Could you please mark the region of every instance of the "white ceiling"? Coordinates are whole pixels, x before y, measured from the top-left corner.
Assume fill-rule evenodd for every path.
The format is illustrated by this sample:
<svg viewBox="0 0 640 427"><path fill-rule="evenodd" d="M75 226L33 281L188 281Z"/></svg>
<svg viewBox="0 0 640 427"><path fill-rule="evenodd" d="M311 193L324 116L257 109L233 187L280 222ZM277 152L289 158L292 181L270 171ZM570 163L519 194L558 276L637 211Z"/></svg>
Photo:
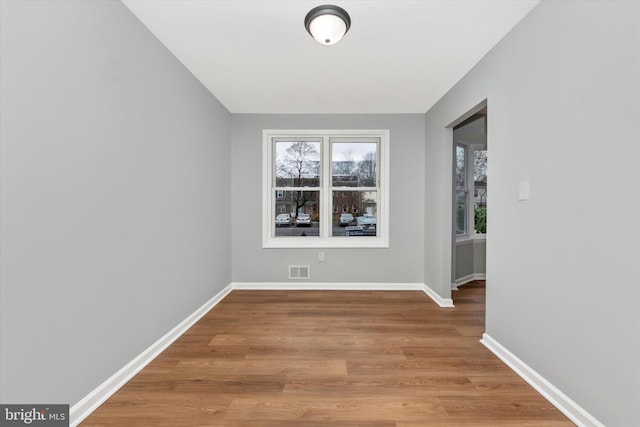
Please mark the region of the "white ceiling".
<svg viewBox="0 0 640 427"><path fill-rule="evenodd" d="M347 10L352 20L351 28L342 41L332 46L321 46L306 32L303 21L308 10L328 0L121 0L150 30L232 113L424 113L460 79L537 4L539 0L397 0L393 1L337 0L333 3Z"/></svg>

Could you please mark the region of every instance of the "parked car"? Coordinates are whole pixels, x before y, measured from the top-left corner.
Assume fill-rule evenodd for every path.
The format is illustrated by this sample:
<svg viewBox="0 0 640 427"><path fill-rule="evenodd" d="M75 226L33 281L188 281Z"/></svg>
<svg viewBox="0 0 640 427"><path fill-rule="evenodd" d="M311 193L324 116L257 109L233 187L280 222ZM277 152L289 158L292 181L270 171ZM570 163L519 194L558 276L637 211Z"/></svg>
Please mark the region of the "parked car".
<svg viewBox="0 0 640 427"><path fill-rule="evenodd" d="M365 215L356 218L356 225L348 226L345 230L345 236L376 236L377 220L375 216L365 214Z"/></svg>
<svg viewBox="0 0 640 427"><path fill-rule="evenodd" d="M348 213L342 213L340 216L339 222L339 226L343 227L346 226L350 225L354 222L354 218L352 214Z"/></svg>
<svg viewBox="0 0 640 427"><path fill-rule="evenodd" d="M291 226L292 220L291 215L287 213L281 213L283 214L278 214L275 219L275 223L276 227L281 226Z"/></svg>
<svg viewBox="0 0 640 427"><path fill-rule="evenodd" d="M311 226L311 216L308 214L303 213L299 213L296 219L296 225L297 227L301 227L305 226L307 227Z"/></svg>

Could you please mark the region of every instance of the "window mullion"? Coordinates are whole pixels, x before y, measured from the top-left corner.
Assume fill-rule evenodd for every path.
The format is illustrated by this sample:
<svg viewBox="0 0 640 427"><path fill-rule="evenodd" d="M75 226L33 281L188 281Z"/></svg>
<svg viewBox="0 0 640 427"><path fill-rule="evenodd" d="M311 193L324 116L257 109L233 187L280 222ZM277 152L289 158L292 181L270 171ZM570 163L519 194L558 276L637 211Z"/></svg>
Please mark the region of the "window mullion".
<svg viewBox="0 0 640 427"><path fill-rule="evenodd" d="M330 146L329 137L325 136L322 140L321 151L322 149L321 166L321 207L320 236L327 239L330 235L329 231L332 223L331 183L331 169Z"/></svg>
<svg viewBox="0 0 640 427"><path fill-rule="evenodd" d="M321 189L318 187L306 187L308 186L302 187L294 187L282 186L278 187L276 186L272 188L275 191L281 190L284 191L318 191Z"/></svg>
<svg viewBox="0 0 640 427"><path fill-rule="evenodd" d="M362 192L369 191L379 191L380 187L379 186L367 187L363 187L365 186L361 187L332 187L332 191L345 192L354 192L358 191Z"/></svg>

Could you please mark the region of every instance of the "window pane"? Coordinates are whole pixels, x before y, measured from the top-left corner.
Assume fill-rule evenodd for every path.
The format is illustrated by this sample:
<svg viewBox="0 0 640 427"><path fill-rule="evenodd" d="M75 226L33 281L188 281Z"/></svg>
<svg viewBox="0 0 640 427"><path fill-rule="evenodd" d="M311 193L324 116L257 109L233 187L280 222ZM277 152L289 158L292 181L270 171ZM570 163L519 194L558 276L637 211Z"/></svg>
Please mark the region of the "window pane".
<svg viewBox="0 0 640 427"><path fill-rule="evenodd" d="M304 141L277 141L275 144L275 185L278 187L318 187L320 184L319 180L320 164L320 142Z"/></svg>
<svg viewBox="0 0 640 427"><path fill-rule="evenodd" d="M377 191L340 192L334 191L333 198L332 236L377 236Z"/></svg>
<svg viewBox="0 0 640 427"><path fill-rule="evenodd" d="M319 236L319 191L284 191L276 190L275 193L274 234L276 237L287 236Z"/></svg>
<svg viewBox="0 0 640 427"><path fill-rule="evenodd" d="M373 142L334 142L331 147L332 169L332 185L344 187L375 187L377 184L377 150L378 144Z"/></svg>
<svg viewBox="0 0 640 427"><path fill-rule="evenodd" d="M474 197L475 207L486 207L487 183L488 183L487 176L487 150L476 150L474 153Z"/></svg>
<svg viewBox="0 0 640 427"><path fill-rule="evenodd" d="M467 191L456 191L456 235L467 235L467 205L466 201L467 197Z"/></svg>
<svg viewBox="0 0 640 427"><path fill-rule="evenodd" d="M465 188L466 179L465 174L465 163L466 151L464 147L458 145L456 148L456 169L455 173L456 185L457 188Z"/></svg>
<svg viewBox="0 0 640 427"><path fill-rule="evenodd" d="M474 224L475 232L479 234L486 234L487 205L487 150L476 150L474 153Z"/></svg>

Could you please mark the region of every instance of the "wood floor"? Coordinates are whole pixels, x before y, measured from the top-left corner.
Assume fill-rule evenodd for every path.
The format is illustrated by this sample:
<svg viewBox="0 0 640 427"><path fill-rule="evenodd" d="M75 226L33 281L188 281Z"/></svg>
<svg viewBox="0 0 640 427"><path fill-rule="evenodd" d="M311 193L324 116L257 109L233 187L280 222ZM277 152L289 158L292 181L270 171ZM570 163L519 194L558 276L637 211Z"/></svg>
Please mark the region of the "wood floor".
<svg viewBox="0 0 640 427"><path fill-rule="evenodd" d="M88 418L81 426L365 426L369 427L450 426L573 426L571 422L483 346L479 342L484 326L484 282L478 281L465 286L454 294L455 308L441 309L422 292L314 291L234 291Z"/></svg>

